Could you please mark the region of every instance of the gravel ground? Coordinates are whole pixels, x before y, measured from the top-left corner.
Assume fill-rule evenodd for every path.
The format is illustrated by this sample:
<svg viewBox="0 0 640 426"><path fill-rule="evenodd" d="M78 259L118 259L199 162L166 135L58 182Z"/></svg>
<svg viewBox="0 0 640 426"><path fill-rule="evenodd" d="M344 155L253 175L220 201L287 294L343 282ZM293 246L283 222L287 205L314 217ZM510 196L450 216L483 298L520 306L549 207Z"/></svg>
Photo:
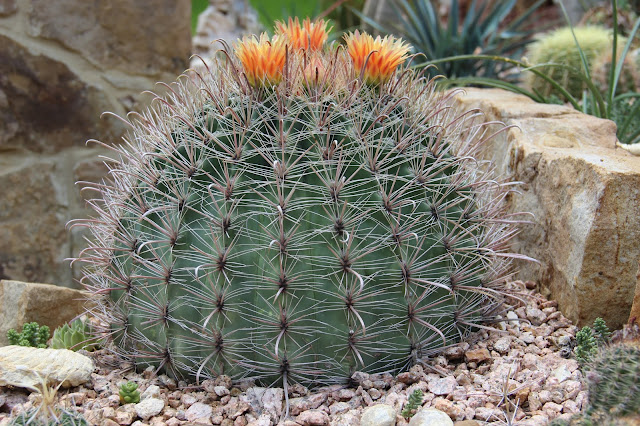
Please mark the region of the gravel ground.
<svg viewBox="0 0 640 426"><path fill-rule="evenodd" d="M448 349L445 353L397 376L356 373L353 378L358 387L346 388L337 386L310 391L298 385L289 388L290 415L285 419L283 409L284 393L281 388L260 388L248 383L234 386L226 376L204 381L198 386L175 381L163 375L154 378L150 370L137 375L104 349L90 354L97 366L90 383L75 388L58 391L58 404L68 410L80 412L90 424L113 426L120 425L178 425L197 424L266 426L276 424L289 426L322 424L343 425L359 425L363 410L370 406L383 403L392 406L398 414L413 391L418 388L424 392L423 406L439 409L461 425L507 424L542 425L559 416L568 417L580 411L587 403L587 394L577 362L570 355L569 349L577 328L557 310L557 303L546 299L535 291L535 283L516 281L508 285L520 294L526 305L516 300L506 307L505 320L496 325L500 332L483 330L475 334L474 340ZM11 416L38 406L41 396L18 389L1 388L0 393L0 426L9 424ZM120 406L118 394L118 386L128 380L138 383L143 402ZM397 414L396 425L404 425L408 422Z"/></svg>

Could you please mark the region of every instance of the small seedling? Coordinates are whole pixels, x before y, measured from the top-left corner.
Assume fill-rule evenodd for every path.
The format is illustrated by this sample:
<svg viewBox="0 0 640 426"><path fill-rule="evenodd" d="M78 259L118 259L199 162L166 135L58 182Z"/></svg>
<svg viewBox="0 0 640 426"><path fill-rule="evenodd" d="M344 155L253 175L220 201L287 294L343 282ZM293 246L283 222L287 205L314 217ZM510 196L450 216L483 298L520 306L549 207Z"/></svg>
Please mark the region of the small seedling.
<svg viewBox="0 0 640 426"><path fill-rule="evenodd" d="M47 325L39 326L37 322L32 322L24 324L21 332L19 333L14 329L8 330L7 337L11 345L27 346L41 348L45 348L47 347L46 343L50 336L50 329Z"/></svg>
<svg viewBox="0 0 640 426"><path fill-rule="evenodd" d="M135 383L130 381L120 386L119 395L121 404L136 403L140 402L140 393L141 392L137 391L138 385Z"/></svg>
<svg viewBox="0 0 640 426"><path fill-rule="evenodd" d="M45 426L55 425L74 426L87 426L88 422L83 418L82 414L72 411L67 411L59 408L57 393L62 385L66 380L66 378L56 385L49 383L49 379L41 376L35 373L39 380L39 384L35 386L27 386L28 389L39 394L36 398L37 406L28 411L24 412L14 419L10 424L11 426L18 425Z"/></svg>
<svg viewBox="0 0 640 426"><path fill-rule="evenodd" d="M406 419L411 418L417 411L421 407L423 398L423 393L420 389L416 389L410 395L407 403L404 408L401 412L401 415Z"/></svg>

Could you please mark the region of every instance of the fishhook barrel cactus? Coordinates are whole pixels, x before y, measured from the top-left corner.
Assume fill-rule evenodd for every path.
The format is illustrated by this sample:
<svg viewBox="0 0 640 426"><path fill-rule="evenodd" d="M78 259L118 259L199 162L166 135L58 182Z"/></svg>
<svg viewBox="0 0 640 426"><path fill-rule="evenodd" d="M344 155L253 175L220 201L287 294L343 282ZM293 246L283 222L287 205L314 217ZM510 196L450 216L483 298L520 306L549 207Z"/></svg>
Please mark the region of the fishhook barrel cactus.
<svg viewBox="0 0 640 426"><path fill-rule="evenodd" d="M226 47L206 72L189 71L147 112L128 116L132 130L125 144L116 147L108 184L95 185L102 197L91 202L98 216L78 223L92 229L92 244L76 259L85 263L83 282L97 303L94 314L101 319L115 348L141 369L151 366L176 377L194 380L225 374L236 380L250 378L264 384L297 382L309 386L345 382L354 371L398 372L460 340L492 318L501 300L509 257L505 245L514 232L514 220L504 213L501 202L511 186L494 178L490 166L473 158L479 146L491 137L474 112L457 115L451 107L452 95L434 91L434 82L404 66L409 46L394 37L374 38L358 31L345 37L346 47L326 44L326 22L279 23L275 35L241 39L233 48Z"/></svg>

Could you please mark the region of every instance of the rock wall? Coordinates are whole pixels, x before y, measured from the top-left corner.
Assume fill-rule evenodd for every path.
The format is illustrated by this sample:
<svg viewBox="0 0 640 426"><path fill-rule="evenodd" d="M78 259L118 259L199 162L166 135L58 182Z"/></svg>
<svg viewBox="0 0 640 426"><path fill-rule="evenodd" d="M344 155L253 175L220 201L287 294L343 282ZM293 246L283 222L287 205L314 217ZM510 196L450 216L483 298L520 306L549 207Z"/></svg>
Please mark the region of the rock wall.
<svg viewBox="0 0 640 426"><path fill-rule="evenodd" d="M100 115L107 110L122 116L149 103L151 96L140 94L146 90L157 90L156 81L172 81L187 67L191 49L190 19L191 7L189 0L120 0L98 1L72 0L0 0L0 278L36 282L50 282L69 287L76 286L67 258L74 256L83 244L83 233L80 229L65 230L68 220L86 216L85 198L91 198L91 194L81 193L76 181L100 181L107 171L98 155L108 155L108 150L95 144L84 144L89 139L97 139L108 144L120 142L126 127L118 118Z"/></svg>
<svg viewBox="0 0 640 426"><path fill-rule="evenodd" d="M204 71L203 59L208 66L218 50L224 47L218 40L224 41L230 46L245 35L258 34L262 31L256 11L251 6L248 0L209 0L209 6L199 15L196 32L193 38L193 52L201 58L193 57L191 61L191 67L200 71Z"/></svg>
<svg viewBox="0 0 640 426"><path fill-rule="evenodd" d="M531 223L523 226L521 232L513 240L514 250L539 260L539 264L528 262L517 262L520 279L538 280L547 296L557 300L564 315L580 325L591 325L596 316L604 318L611 327L618 328L628 320L639 279L638 271L640 259L640 158L616 147L616 127L613 122L586 115L566 106L536 104L527 97L499 90L468 89L457 98L462 109L479 108L489 120L498 120L514 127L501 134L486 147L486 156L494 161L499 171L521 182L520 192L511 196L508 201L510 210L532 212Z"/></svg>

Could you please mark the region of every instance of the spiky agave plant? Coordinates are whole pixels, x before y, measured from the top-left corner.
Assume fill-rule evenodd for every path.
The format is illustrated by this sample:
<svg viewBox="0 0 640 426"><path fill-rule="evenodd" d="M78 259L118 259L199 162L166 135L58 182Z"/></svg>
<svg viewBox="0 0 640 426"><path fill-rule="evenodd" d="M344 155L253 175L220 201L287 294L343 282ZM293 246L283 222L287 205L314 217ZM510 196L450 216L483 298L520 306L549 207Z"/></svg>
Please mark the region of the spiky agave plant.
<svg viewBox="0 0 640 426"><path fill-rule="evenodd" d="M491 137L474 112L457 115L451 107L452 95L435 92L433 82L402 66L409 48L400 40L355 33L346 36L346 46L325 46L326 24L320 21L293 28L297 23L281 24L274 37L245 38L224 51L207 73L188 72L147 112L130 116L131 134L124 145L113 148L118 155L110 172L112 183L96 185L102 198L91 202L99 216L78 223L90 227L94 242L77 258L86 264L83 282L97 300L95 314L105 323L116 349L142 370L150 365L177 377L195 379L226 374L234 379L251 378L265 384L298 382L309 386L346 381L354 371L399 371L461 339L491 318L500 302L509 258L505 245L514 232L513 219L506 216L501 203L510 185L496 181L488 165L472 158L481 143Z"/></svg>

